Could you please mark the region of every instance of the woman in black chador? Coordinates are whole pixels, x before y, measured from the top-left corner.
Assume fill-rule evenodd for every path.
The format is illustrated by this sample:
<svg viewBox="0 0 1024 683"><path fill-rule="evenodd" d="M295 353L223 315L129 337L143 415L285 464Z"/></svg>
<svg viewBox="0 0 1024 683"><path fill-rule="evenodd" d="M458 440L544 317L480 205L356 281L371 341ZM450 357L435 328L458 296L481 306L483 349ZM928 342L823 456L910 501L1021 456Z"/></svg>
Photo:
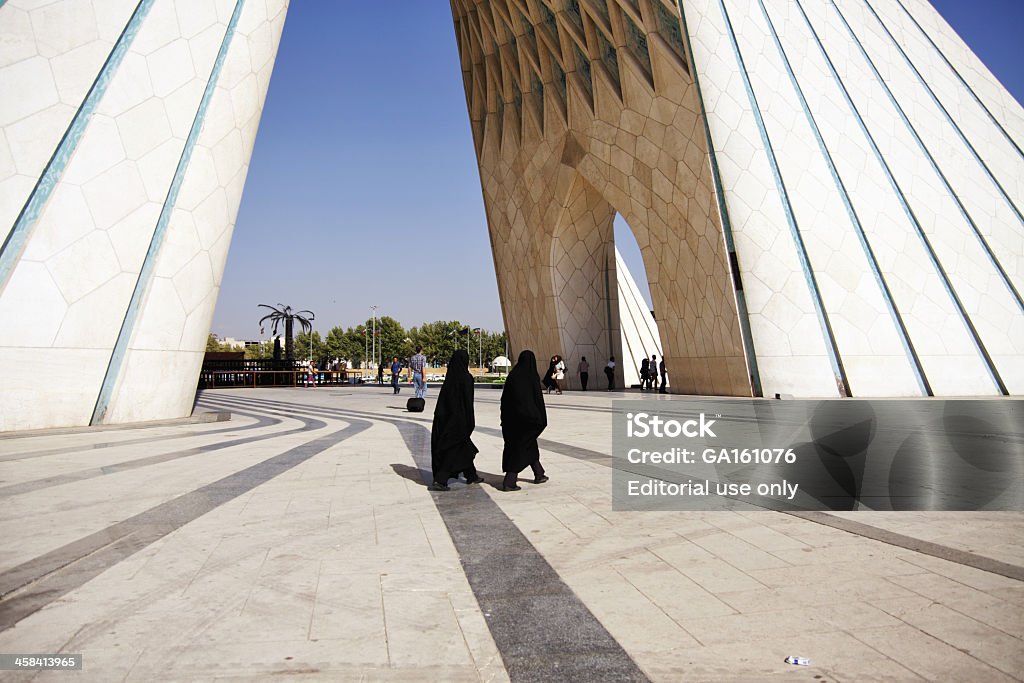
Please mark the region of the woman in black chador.
<svg viewBox="0 0 1024 683"><path fill-rule="evenodd" d="M521 489L516 484L518 474L529 465L534 473L534 483L539 484L549 481L539 461L538 437L547 426L546 410L538 378L536 359L533 351L525 350L520 353L517 363L508 376L501 397L501 426L504 443L502 468L505 473L502 490L512 491Z"/></svg>
<svg viewBox="0 0 1024 683"><path fill-rule="evenodd" d="M429 489L437 491L449 491L447 483L449 479L463 473L469 485L484 481L478 475L473 462L478 450L470 439L475 427L473 399L474 389L473 379L468 370L468 353L464 350L456 350L449 362L444 381L439 393L434 413L431 435L433 482Z"/></svg>
<svg viewBox="0 0 1024 683"><path fill-rule="evenodd" d="M549 362L549 366L545 374L542 379L542 383L548 394L556 386L553 378L556 370L557 358L556 356L552 356Z"/></svg>

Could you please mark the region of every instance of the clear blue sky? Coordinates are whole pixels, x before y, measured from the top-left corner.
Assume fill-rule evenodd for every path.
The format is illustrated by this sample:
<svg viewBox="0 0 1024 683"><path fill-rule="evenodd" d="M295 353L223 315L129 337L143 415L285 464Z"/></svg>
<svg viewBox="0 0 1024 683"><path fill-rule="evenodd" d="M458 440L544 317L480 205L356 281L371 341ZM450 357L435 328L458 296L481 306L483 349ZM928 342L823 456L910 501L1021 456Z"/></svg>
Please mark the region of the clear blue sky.
<svg viewBox="0 0 1024 683"><path fill-rule="evenodd" d="M371 304L408 326L441 319L455 319L496 331L503 327L449 4L444 0L295 2L291 3L240 209L212 329L217 335L248 339L258 338L259 303L280 303L316 312L315 330L356 325L369 316ZM1020 49L1024 20L1024 0L931 0L935 6L1017 99L1024 100L1024 52ZM616 240L633 274L643 277L639 251L627 228L616 225Z"/></svg>

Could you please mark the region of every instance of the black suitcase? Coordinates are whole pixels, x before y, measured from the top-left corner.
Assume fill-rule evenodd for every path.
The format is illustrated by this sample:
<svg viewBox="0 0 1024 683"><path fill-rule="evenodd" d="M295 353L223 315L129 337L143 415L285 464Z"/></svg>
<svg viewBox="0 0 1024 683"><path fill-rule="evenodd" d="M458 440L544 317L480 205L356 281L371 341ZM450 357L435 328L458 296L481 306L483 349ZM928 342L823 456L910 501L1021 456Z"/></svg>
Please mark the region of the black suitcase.
<svg viewBox="0 0 1024 683"><path fill-rule="evenodd" d="M416 398L414 397L407 400L407 412L423 412L425 405L425 400L421 398Z"/></svg>

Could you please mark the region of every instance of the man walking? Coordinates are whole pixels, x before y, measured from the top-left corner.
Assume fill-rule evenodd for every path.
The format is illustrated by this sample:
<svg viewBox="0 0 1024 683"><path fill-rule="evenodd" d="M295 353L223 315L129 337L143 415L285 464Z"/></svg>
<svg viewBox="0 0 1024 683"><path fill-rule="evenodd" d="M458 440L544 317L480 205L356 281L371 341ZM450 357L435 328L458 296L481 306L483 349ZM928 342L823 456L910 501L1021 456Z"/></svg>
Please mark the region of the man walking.
<svg viewBox="0 0 1024 683"><path fill-rule="evenodd" d="M659 391L661 393L667 393L667 376L664 355L660 362L660 367L661 387Z"/></svg>
<svg viewBox="0 0 1024 683"><path fill-rule="evenodd" d="M578 371L583 391L587 390L589 374L589 364L584 355L578 365Z"/></svg>
<svg viewBox="0 0 1024 683"><path fill-rule="evenodd" d="M399 381L399 377L401 373L402 366L397 356L394 356L391 368L391 383L393 388L393 392L396 396L400 392Z"/></svg>
<svg viewBox="0 0 1024 683"><path fill-rule="evenodd" d="M656 355L652 355L649 364L649 376L648 389L653 390L658 390L658 364Z"/></svg>
<svg viewBox="0 0 1024 683"><path fill-rule="evenodd" d="M614 385L614 375L616 364L614 355L612 355L604 369L608 383L607 391L613 391Z"/></svg>
<svg viewBox="0 0 1024 683"><path fill-rule="evenodd" d="M412 374L412 379L415 389L415 398L425 399L427 390L425 378L425 368L427 360L425 356L421 353L423 346L416 346L416 353L409 359L409 367Z"/></svg>

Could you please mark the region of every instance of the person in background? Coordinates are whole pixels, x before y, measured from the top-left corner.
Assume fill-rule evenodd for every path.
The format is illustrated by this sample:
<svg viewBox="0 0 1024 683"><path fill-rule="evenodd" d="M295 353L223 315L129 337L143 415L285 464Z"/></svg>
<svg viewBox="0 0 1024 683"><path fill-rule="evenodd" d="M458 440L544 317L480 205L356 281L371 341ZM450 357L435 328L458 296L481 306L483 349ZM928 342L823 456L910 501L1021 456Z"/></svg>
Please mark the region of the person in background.
<svg viewBox="0 0 1024 683"><path fill-rule="evenodd" d="M426 357L421 353L422 347L417 345L416 352L409 360L409 367L412 374L412 381L415 387L415 397L425 399L427 390L425 373L425 369L427 361Z"/></svg>
<svg viewBox="0 0 1024 683"><path fill-rule="evenodd" d="M517 485L518 473L528 466L532 469L535 484L541 484L549 480L539 461L539 447L537 439L547 426L546 411L537 373L536 358L532 351L524 350L520 354L515 366L509 374L503 389L500 402L501 427L504 444L502 460L502 469L505 474L501 491L515 491L521 488Z"/></svg>
<svg viewBox="0 0 1024 683"><path fill-rule="evenodd" d="M658 386L658 378L657 374L658 370L657 355L652 355L649 366L649 382L648 387L652 390L657 390Z"/></svg>
<svg viewBox="0 0 1024 683"><path fill-rule="evenodd" d="M556 354L553 359L555 362L553 369L552 382L557 394L561 395L562 393L560 382L564 379L565 365L561 356Z"/></svg>
<svg viewBox="0 0 1024 683"><path fill-rule="evenodd" d="M589 377L589 364L585 356L582 356L581 360L578 365L578 371L580 378L582 389L582 391L586 391Z"/></svg>
<svg viewBox="0 0 1024 683"><path fill-rule="evenodd" d="M667 375L664 356L663 356L660 362L660 367L661 387L659 391L661 393L667 393Z"/></svg>
<svg viewBox="0 0 1024 683"><path fill-rule="evenodd" d="M649 380L650 364L649 358L648 360L646 356L641 361L639 372L640 382L640 390L643 392L646 388Z"/></svg>
<svg viewBox="0 0 1024 683"><path fill-rule="evenodd" d="M438 394L431 431L431 449L433 480L430 491L449 491L448 480L462 473L468 485L482 482L474 466L474 459L479 450L470 438L476 426L473 402L474 382L468 369L469 361L468 353L461 349L455 351L448 363L446 376Z"/></svg>
<svg viewBox="0 0 1024 683"><path fill-rule="evenodd" d="M550 394L551 390L556 387L554 380L555 368L557 361L557 355L553 355L550 360L548 368L542 379L542 383L548 394Z"/></svg>
<svg viewBox="0 0 1024 683"><path fill-rule="evenodd" d="M399 379L402 368L397 356L394 356L391 368L391 383L394 391L392 392L396 395L400 392Z"/></svg>
<svg viewBox="0 0 1024 683"><path fill-rule="evenodd" d="M608 383L607 391L612 391L614 387L614 375L616 363L615 362L615 356L612 354L604 370Z"/></svg>
<svg viewBox="0 0 1024 683"><path fill-rule="evenodd" d="M383 376L384 374L384 368L383 364L379 364L377 372L377 380L379 385L384 385L384 380Z"/></svg>

